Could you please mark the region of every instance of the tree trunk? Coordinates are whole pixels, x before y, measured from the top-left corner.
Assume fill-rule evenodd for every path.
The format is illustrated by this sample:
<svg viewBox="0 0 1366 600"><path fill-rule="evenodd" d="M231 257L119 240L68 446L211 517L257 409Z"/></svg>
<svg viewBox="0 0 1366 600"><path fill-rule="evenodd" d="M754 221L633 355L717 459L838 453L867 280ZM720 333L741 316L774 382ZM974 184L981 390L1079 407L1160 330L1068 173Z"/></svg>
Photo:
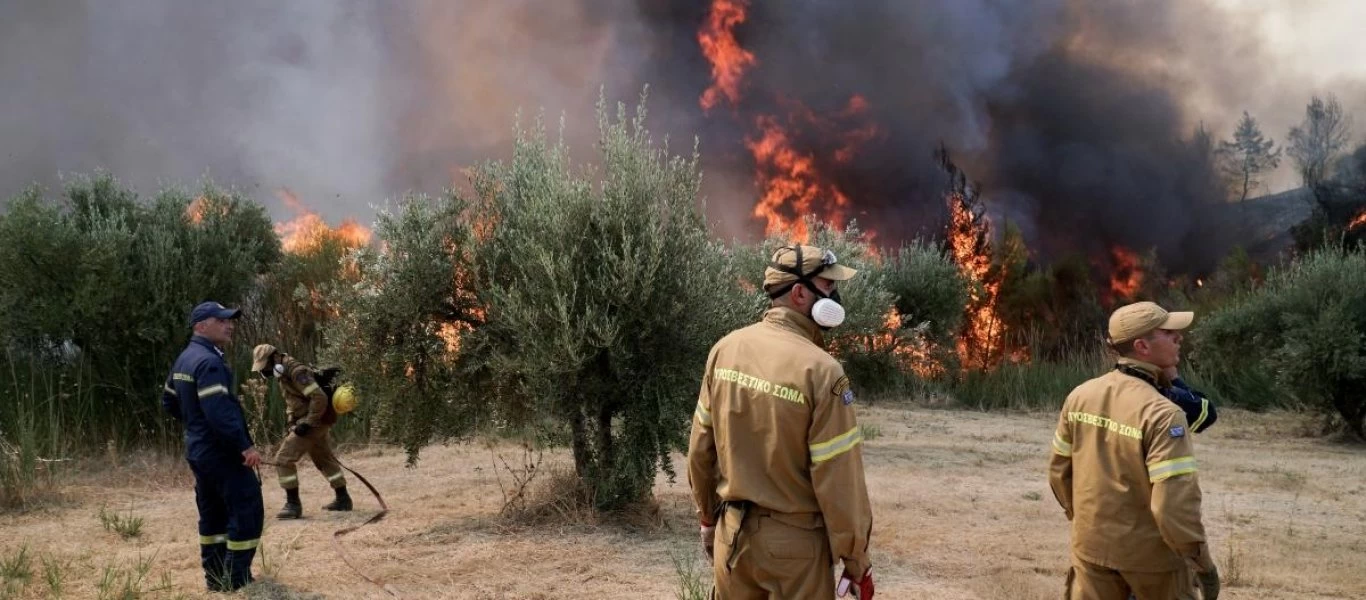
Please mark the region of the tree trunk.
<svg viewBox="0 0 1366 600"><path fill-rule="evenodd" d="M589 435L587 429L586 417L581 409L576 408L575 413L570 421L572 437L572 450L575 466L575 471L580 480L586 482L589 474L591 459L591 450L589 446Z"/></svg>
<svg viewBox="0 0 1366 600"><path fill-rule="evenodd" d="M1366 440L1366 402L1360 399L1360 390L1345 382L1337 384L1333 395L1332 402L1344 420L1345 425L1351 434L1360 440Z"/></svg>
<svg viewBox="0 0 1366 600"><path fill-rule="evenodd" d="M603 403L597 416L597 448L598 463L604 473L610 472L614 464L614 440L612 434L612 409L609 403Z"/></svg>

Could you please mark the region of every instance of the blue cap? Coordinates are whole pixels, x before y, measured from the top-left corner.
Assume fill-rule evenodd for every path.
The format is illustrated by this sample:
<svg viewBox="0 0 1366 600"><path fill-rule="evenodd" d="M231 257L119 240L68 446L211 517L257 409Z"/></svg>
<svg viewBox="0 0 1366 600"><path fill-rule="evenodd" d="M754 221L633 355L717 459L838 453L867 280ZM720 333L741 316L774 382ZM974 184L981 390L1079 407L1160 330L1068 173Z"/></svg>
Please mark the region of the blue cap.
<svg viewBox="0 0 1366 600"><path fill-rule="evenodd" d="M190 317L190 322L191 326L199 322L211 317L222 319L234 319L239 317L241 313L240 309L234 308L228 308L217 302L211 301L207 301L196 306L192 311Z"/></svg>

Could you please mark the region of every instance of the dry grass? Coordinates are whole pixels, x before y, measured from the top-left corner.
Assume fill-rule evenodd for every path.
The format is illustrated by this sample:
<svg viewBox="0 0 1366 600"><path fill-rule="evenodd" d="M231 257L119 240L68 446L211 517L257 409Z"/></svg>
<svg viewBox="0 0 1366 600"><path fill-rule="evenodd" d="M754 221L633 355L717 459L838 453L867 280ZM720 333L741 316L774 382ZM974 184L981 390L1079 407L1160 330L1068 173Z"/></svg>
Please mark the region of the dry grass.
<svg viewBox="0 0 1366 600"><path fill-rule="evenodd" d="M674 598L679 591L678 569L699 552L686 482L658 479L655 504L627 517L594 514L574 497L566 453L547 453L523 505L504 511L509 473L496 473L486 445L429 447L417 468L406 469L401 451L371 447L341 456L383 492L392 509L384 520L341 538L348 554L364 573L381 579L402 598L519 599L612 598ZM1067 557L1067 525L1046 486L1045 471L1054 416L915 409L885 405L863 410L862 420L879 433L866 446L867 473L875 510L874 555L882 597L902 599L1058 598ZM1366 452L1361 448L1308 437L1314 420L1287 414L1259 415L1226 410L1213 430L1196 438L1205 493L1205 520L1227 584L1224 598L1279 598L1295 600L1366 597L1358 559L1366 554ZM60 503L19 514L0 515L0 560L16 577L0 584L0 597L46 598L53 579L67 598L98 598L103 576L138 577L139 598L203 598L191 477L181 460L151 456L125 456L72 474ZM365 520L377 507L362 486L352 483L358 511L340 516L319 510L331 498L322 476L307 466L300 470L306 519L284 523L270 518L284 501L271 472L264 472L268 524L256 569L263 581L238 597L270 599L393 597L362 580L331 548L333 530ZM124 540L91 517L103 504L144 517L141 535ZM522 449L510 444L494 448L514 464Z"/></svg>

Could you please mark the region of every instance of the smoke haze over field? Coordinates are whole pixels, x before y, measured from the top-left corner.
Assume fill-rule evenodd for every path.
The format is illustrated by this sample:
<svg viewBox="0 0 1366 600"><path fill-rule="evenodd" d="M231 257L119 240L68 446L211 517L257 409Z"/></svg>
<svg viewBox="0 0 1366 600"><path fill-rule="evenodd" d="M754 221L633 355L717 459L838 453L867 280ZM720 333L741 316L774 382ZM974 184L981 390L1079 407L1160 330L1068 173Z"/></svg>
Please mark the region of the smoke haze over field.
<svg viewBox="0 0 1366 600"><path fill-rule="evenodd" d="M332 221L351 215L368 222L373 206L408 190L434 192L463 179L458 170L482 160L507 156L516 110L529 122L542 107L553 132L562 113L577 156L592 159L597 94L631 105L645 83L650 85L651 128L681 153L700 137L710 214L723 235L753 238L764 226L750 214L758 197L752 143L761 137L760 117L769 117L853 205L849 212L888 242L934 231L943 213L943 177L931 154L941 141L982 188L993 218L1018 224L1044 259L1119 244L1139 248L1156 246L1167 263L1205 267L1229 242L1198 207L1217 196L1211 176L1192 156L1188 142L1200 122L1221 138L1246 108L1280 144L1311 93L1336 92L1350 112L1359 109L1359 73L1328 69L1332 52L1316 54L1313 64L1294 64L1284 45L1315 34L1283 25L1294 3L1231 4L1226 0L1160 0L1138 4L1114 0L979 0L755 3L733 34L755 60L741 79L736 99L703 111L698 100L713 79L697 38L710 10L707 2L606 0L476 2L424 0L395 4L361 0L247 1L224 4L156 0L44 2L6 2L0 12L0 195L9 196L33 181L55 186L58 174L105 168L146 194L165 182L192 185L202 176L243 188L285 216L273 192L285 186ZM1319 4L1309 17L1328 22Z"/></svg>

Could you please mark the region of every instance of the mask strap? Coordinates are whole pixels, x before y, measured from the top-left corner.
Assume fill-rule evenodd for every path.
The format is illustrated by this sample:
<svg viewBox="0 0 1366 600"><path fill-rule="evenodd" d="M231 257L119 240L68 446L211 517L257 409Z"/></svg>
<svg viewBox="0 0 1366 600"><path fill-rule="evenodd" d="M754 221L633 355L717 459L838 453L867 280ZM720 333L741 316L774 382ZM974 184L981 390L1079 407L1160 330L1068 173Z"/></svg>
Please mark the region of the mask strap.
<svg viewBox="0 0 1366 600"><path fill-rule="evenodd" d="M789 292L796 284L800 283L822 298L828 297L825 293L821 292L812 279L828 266L824 261L809 273L802 273L803 259L801 245L786 248L794 249L796 256L796 267L791 267L772 261L768 264L774 268L790 274L796 275L798 280L783 285L768 293L770 299L775 299Z"/></svg>

